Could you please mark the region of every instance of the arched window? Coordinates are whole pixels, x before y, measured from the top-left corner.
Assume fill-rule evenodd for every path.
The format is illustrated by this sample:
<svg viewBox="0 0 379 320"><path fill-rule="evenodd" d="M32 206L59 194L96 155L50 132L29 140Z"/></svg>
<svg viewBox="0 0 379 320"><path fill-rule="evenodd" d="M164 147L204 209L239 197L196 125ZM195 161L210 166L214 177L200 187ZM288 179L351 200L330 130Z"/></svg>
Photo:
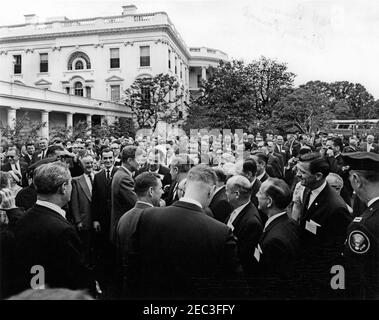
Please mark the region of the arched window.
<svg viewBox="0 0 379 320"><path fill-rule="evenodd" d="M89 58L88 55L83 52L77 51L70 55L67 66L68 70L81 70L75 67L79 61L81 61L83 67L80 69L91 69L91 63Z"/></svg>
<svg viewBox="0 0 379 320"><path fill-rule="evenodd" d="M78 60L77 62L76 60L75 66L75 70L80 70L84 69L84 65L82 60Z"/></svg>
<svg viewBox="0 0 379 320"><path fill-rule="evenodd" d="M74 94L77 96L83 96L83 86L81 82L76 82L74 85L74 90L75 88Z"/></svg>

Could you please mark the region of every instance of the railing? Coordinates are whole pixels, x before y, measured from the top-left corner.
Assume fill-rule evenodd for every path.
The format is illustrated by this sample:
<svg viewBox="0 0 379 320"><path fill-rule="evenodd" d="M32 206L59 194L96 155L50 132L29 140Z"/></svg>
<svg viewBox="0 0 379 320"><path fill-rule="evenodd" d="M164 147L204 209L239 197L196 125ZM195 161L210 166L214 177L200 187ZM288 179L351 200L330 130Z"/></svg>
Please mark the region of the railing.
<svg viewBox="0 0 379 320"><path fill-rule="evenodd" d="M135 14L116 16L98 17L85 19L65 20L59 20L42 23L35 23L4 26L0 26L0 37L7 37L47 33L58 32L62 29L66 32L71 29L76 29L77 28L81 30L86 27L95 30L100 28L109 27L113 24L117 24L121 27L123 23L126 27L130 27L148 24L157 25L169 25L178 39L182 42L185 47L187 47L184 41L165 12L154 12L156 13Z"/></svg>
<svg viewBox="0 0 379 320"><path fill-rule="evenodd" d="M75 105L86 107L97 108L101 107L102 110L127 112L128 111L123 105L117 104L113 102L71 95L66 93L42 89L24 85L3 81L0 80L0 95L6 95L25 98L34 99L45 100L48 102L59 102L60 104Z"/></svg>
<svg viewBox="0 0 379 320"><path fill-rule="evenodd" d="M199 48L200 47L193 47L189 48L189 50L191 53L195 53L192 55L195 57L201 58L203 57L220 59L224 60L228 60L228 58L227 54L220 50L203 47Z"/></svg>

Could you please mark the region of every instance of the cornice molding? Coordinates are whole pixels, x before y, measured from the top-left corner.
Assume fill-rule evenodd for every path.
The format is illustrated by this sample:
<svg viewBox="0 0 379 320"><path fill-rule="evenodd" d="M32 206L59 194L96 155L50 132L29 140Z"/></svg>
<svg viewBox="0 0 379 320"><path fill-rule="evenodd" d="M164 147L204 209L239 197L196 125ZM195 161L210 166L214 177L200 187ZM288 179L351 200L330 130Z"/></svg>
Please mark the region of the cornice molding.
<svg viewBox="0 0 379 320"><path fill-rule="evenodd" d="M75 37L89 35L95 35L93 34L101 35L119 33L125 32L126 33L130 33L134 32L139 33L149 31L159 32L159 31L168 33L170 37L176 45L182 52L185 57L189 60L191 57L189 50L181 41L169 24L162 24L160 25L141 26L135 27L109 28L105 29L85 30L64 32L60 32L45 34L37 34L7 37L0 38L0 44L3 44L15 42L30 41L49 40L53 40L60 37Z"/></svg>

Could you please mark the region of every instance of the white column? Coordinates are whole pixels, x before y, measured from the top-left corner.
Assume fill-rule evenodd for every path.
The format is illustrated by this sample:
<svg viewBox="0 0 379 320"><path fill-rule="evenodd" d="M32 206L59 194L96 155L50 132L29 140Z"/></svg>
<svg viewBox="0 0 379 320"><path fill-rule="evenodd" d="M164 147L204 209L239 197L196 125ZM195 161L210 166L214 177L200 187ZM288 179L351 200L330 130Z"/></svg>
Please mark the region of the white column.
<svg viewBox="0 0 379 320"><path fill-rule="evenodd" d="M73 131L73 113L67 113L66 116L66 127L69 131L70 132L70 136L72 135Z"/></svg>
<svg viewBox="0 0 379 320"><path fill-rule="evenodd" d="M7 119L7 124L10 129L14 129L16 124L16 109L10 108L9 110L8 108Z"/></svg>
<svg viewBox="0 0 379 320"><path fill-rule="evenodd" d="M89 129L87 132L87 135L90 136L92 132L91 133L92 121L92 116L91 114L87 114L86 117L87 127L88 125Z"/></svg>
<svg viewBox="0 0 379 320"><path fill-rule="evenodd" d="M206 81L207 80L206 77L206 67L202 67L202 80Z"/></svg>
<svg viewBox="0 0 379 320"><path fill-rule="evenodd" d="M41 129L41 133L42 137L47 138L48 140L49 136L49 111L43 110L45 111L41 111L41 121L43 125Z"/></svg>
<svg viewBox="0 0 379 320"><path fill-rule="evenodd" d="M100 118L101 119L100 122L101 126L104 126L106 121L106 117L103 115L101 115Z"/></svg>

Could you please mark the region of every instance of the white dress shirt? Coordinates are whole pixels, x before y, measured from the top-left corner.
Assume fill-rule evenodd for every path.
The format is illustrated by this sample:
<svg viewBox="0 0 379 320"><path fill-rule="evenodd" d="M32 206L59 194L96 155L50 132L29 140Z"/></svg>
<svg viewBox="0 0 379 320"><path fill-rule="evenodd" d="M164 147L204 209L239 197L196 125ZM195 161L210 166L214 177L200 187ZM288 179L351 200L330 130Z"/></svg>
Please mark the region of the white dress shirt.
<svg viewBox="0 0 379 320"><path fill-rule="evenodd" d="M88 175L89 174L84 174L84 175L86 182L91 194L92 194L92 190L93 186L92 185L94 178L94 174L92 171L90 174L92 178L92 183L91 180Z"/></svg>
<svg viewBox="0 0 379 320"><path fill-rule="evenodd" d="M233 223L241 211L248 205L250 201L247 202L234 210L231 214L229 219L227 223L227 227L228 226L233 230L234 228Z"/></svg>
<svg viewBox="0 0 379 320"><path fill-rule="evenodd" d="M59 214L64 218L66 218L66 212L57 205L53 203L47 201L37 200L36 205L38 205L43 206L52 210L58 213Z"/></svg>
<svg viewBox="0 0 379 320"><path fill-rule="evenodd" d="M376 197L372 199L368 202L368 207L369 207L375 202L378 200L379 200L379 197Z"/></svg>
<svg viewBox="0 0 379 320"><path fill-rule="evenodd" d="M194 204L201 208L202 210L202 205L198 201L184 196L184 197L181 198L180 201L189 203Z"/></svg>
<svg viewBox="0 0 379 320"><path fill-rule="evenodd" d="M316 189L312 190L310 196L308 204L308 206L307 208L309 209L313 202L326 186L326 181L324 181L324 182L321 186Z"/></svg>
<svg viewBox="0 0 379 320"><path fill-rule="evenodd" d="M265 174L266 173L265 169L264 171L261 175L257 176L257 180L258 178L261 182L261 180Z"/></svg>
<svg viewBox="0 0 379 320"><path fill-rule="evenodd" d="M264 232L271 222L277 218L285 214L286 214L285 210L284 212L278 213L272 216L266 221L263 231Z"/></svg>

